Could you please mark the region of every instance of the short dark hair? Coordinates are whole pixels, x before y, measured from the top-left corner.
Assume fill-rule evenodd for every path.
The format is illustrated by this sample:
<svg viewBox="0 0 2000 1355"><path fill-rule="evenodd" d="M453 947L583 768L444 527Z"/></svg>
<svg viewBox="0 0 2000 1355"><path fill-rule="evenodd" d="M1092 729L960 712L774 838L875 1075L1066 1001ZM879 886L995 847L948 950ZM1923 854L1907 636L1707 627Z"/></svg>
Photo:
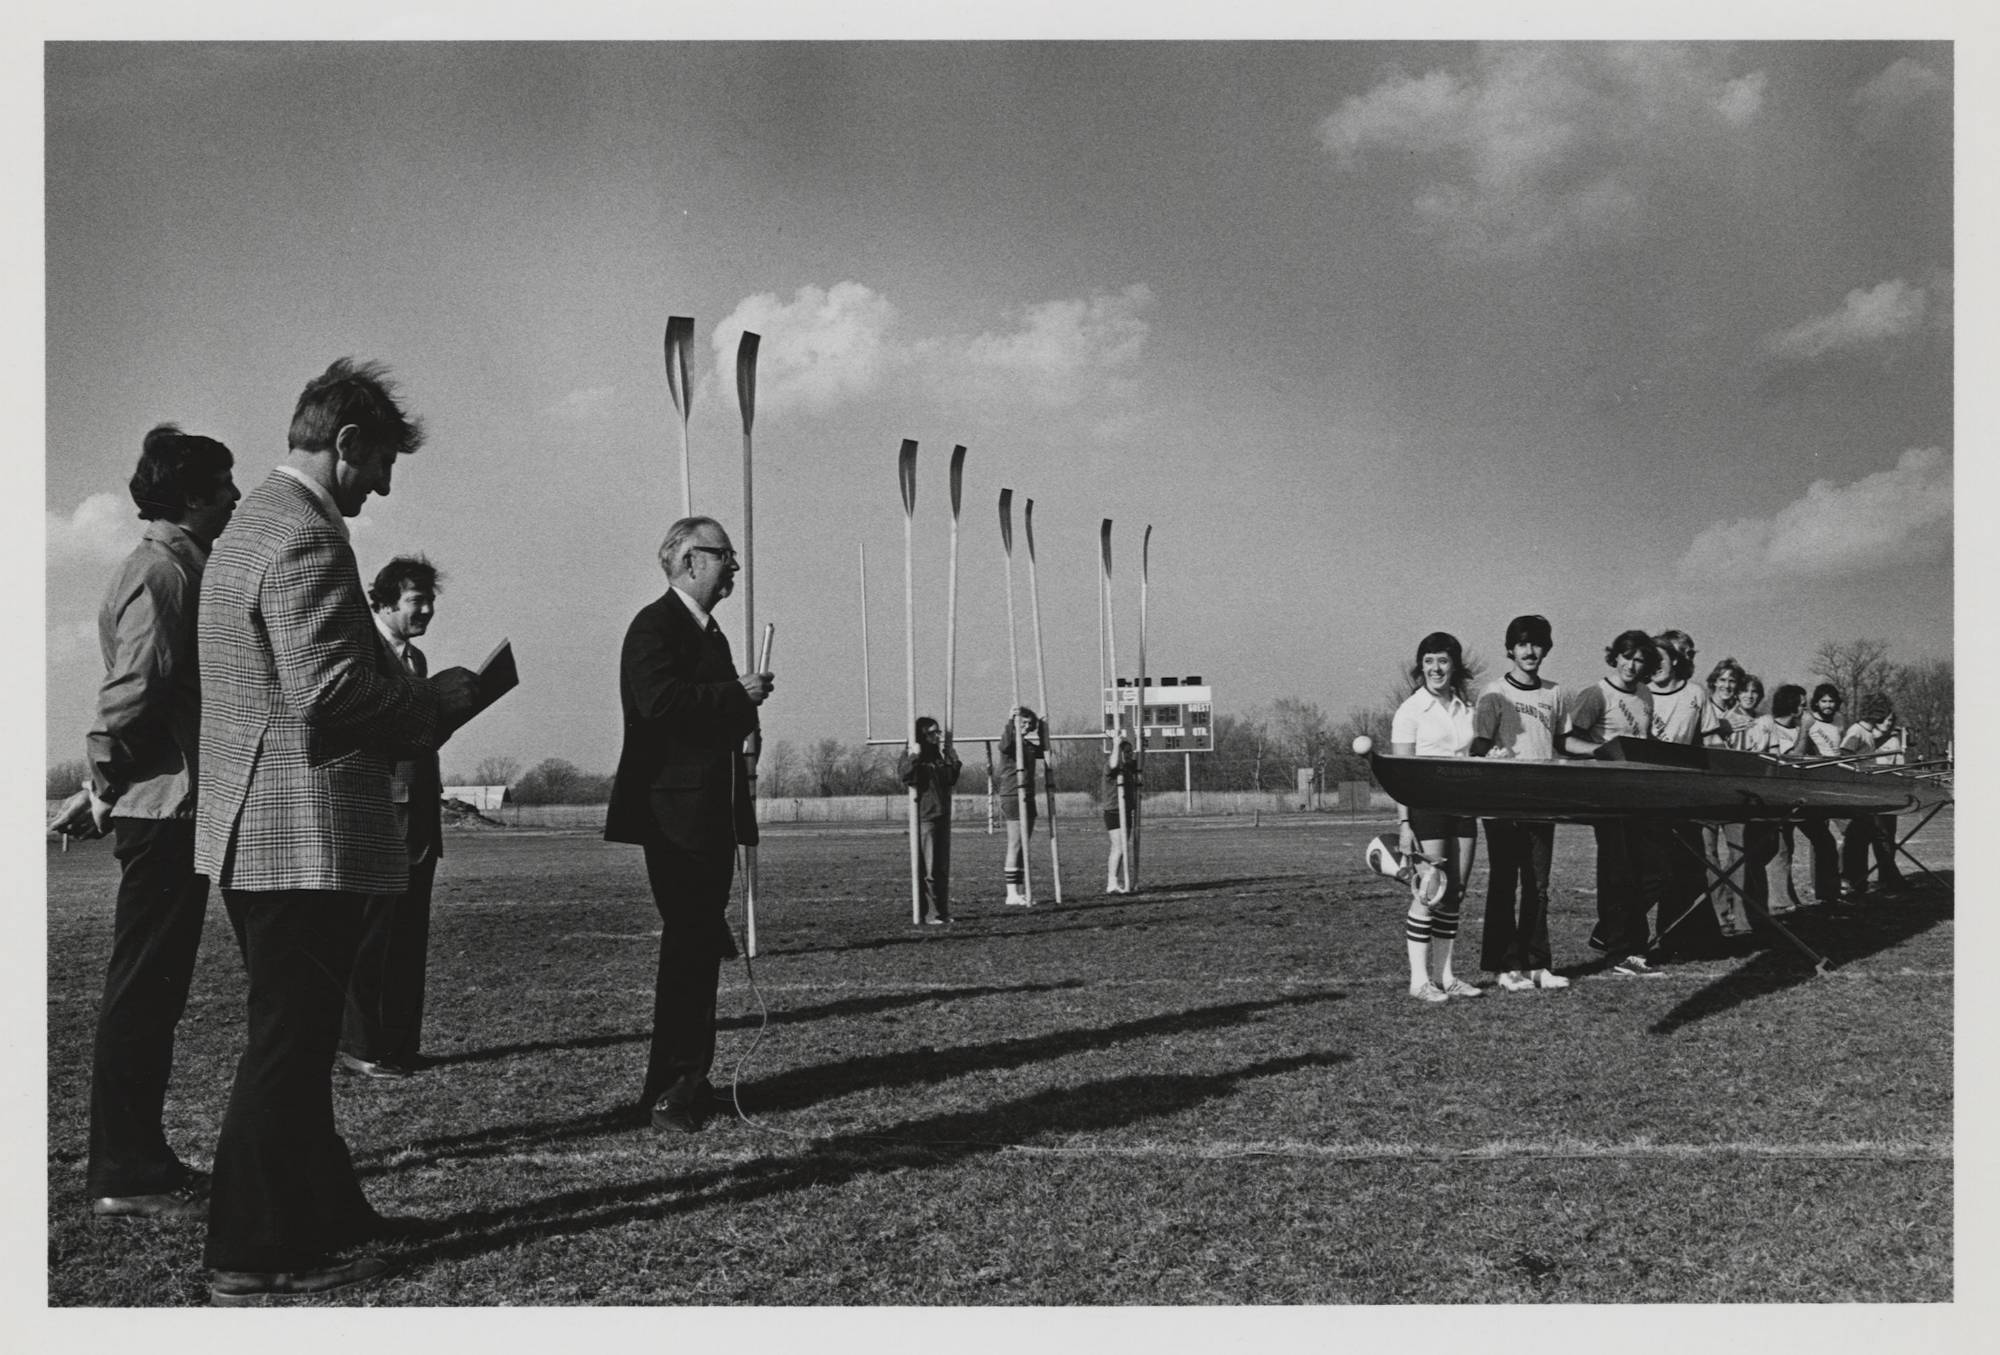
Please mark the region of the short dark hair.
<svg viewBox="0 0 2000 1355"><path fill-rule="evenodd" d="M1861 718L1870 724L1891 718L1893 714L1893 703L1887 694L1880 692L1870 692L1861 701Z"/></svg>
<svg viewBox="0 0 2000 1355"><path fill-rule="evenodd" d="M340 427L354 425L368 444L404 455L415 454L426 437L420 420L405 413L396 400L396 388L382 363L342 357L307 384L299 397L289 429L288 446L294 450L321 451L333 449Z"/></svg>
<svg viewBox="0 0 2000 1355"><path fill-rule="evenodd" d="M1506 628L1504 646L1510 652L1518 644L1526 642L1539 644L1546 649L1553 649L1552 630L1549 621L1543 616L1536 614L1524 614L1513 619Z"/></svg>
<svg viewBox="0 0 2000 1355"><path fill-rule="evenodd" d="M1424 688L1422 661L1425 655L1443 653L1451 660L1451 667L1447 687L1463 699L1469 674L1465 664L1461 644L1453 635L1441 631L1427 634L1419 643L1410 673L1414 691Z"/></svg>
<svg viewBox="0 0 2000 1355"><path fill-rule="evenodd" d="M174 423L163 423L150 430L143 439L141 455L128 486L141 520L178 520L188 512L194 499L208 497L233 466L233 455L225 445L212 438L184 433Z"/></svg>
<svg viewBox="0 0 2000 1355"><path fill-rule="evenodd" d="M914 727L914 736L920 742L929 731L942 728L934 717L926 716L921 716L916 719Z"/></svg>
<svg viewBox="0 0 2000 1355"><path fill-rule="evenodd" d="M1641 675L1641 681L1648 681L1659 669L1662 658L1660 648L1649 634L1643 630L1633 629L1619 633L1605 650L1605 663L1612 667L1620 657L1639 656L1646 660L1647 666Z"/></svg>
<svg viewBox="0 0 2000 1355"><path fill-rule="evenodd" d="M1771 713L1774 718L1786 718L1798 713L1805 702L1806 690L1798 684L1784 684L1779 687L1773 695L1771 701Z"/></svg>
<svg viewBox="0 0 2000 1355"><path fill-rule="evenodd" d="M1814 687L1810 701L1816 707L1823 698L1831 696L1837 704L1845 705L1842 694L1836 685L1830 682L1824 682Z"/></svg>
<svg viewBox="0 0 2000 1355"><path fill-rule="evenodd" d="M368 598L375 609L395 607L406 589L436 593L444 576L425 556L418 554L394 557L379 570L368 590Z"/></svg>

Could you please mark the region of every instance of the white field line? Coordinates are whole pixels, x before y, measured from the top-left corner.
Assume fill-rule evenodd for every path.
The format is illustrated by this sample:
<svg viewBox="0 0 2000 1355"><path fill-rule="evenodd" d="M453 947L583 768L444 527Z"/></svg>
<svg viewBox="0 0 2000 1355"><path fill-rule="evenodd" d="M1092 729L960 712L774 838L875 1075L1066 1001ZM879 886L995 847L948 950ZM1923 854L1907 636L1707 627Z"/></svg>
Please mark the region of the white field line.
<svg viewBox="0 0 2000 1355"><path fill-rule="evenodd" d="M1084 1143L1049 1145L973 1140L910 1139L852 1131L837 1135L802 1132L763 1124L752 1113L751 1127L807 1145L838 1145L858 1150L865 1144L894 1144L920 1148L970 1147L996 1150L1007 1156L1179 1162L1265 1158L1362 1163L1375 1162L1471 1164L1535 1161L1629 1161L1702 1162L1733 1159L1764 1161L1952 1162L1952 1143L1921 1140L1691 1143L1609 1142L1583 1140L1500 1140L1460 1149L1398 1143L1279 1140L1152 1141L1134 1144ZM494 1155L486 1160L558 1169L607 1162L657 1163L656 1151L621 1147L598 1150L552 1152L532 1150ZM767 1155L739 1150L702 1156L758 1161ZM406 1165L422 1155L410 1154L390 1165Z"/></svg>

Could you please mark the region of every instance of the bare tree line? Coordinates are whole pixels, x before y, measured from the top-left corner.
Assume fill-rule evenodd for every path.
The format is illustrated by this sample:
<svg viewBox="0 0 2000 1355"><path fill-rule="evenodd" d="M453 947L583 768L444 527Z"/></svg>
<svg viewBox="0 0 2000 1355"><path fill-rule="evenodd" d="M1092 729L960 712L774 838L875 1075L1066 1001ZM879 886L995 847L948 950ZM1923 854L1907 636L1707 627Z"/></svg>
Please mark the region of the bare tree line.
<svg viewBox="0 0 2000 1355"><path fill-rule="evenodd" d="M1195 790L1280 791L1295 788L1297 768L1312 768L1325 786L1371 779L1366 761L1350 751L1356 735L1367 735L1382 749L1388 748L1391 715L1412 688L1408 673L1399 667L1376 703L1351 709L1336 721L1315 703L1290 695L1236 714L1218 713L1213 724L1214 751L1184 758L1162 753L1148 758L1147 789L1156 791L1184 790L1190 766ZM1862 696L1877 691L1888 694L1908 731L1911 756L1919 760L1943 757L1953 744L1954 664L1949 657L1894 663L1888 643L1874 638L1821 643L1814 655L1810 682L1832 682L1846 698L1845 719L1856 716ZM901 794L896 772L897 748L823 738L804 745L781 739L765 746L760 764L759 793L776 799ZM610 774L588 772L561 758L548 758L524 770L518 758L495 755L444 777L446 785L507 785L518 804L603 803L609 796ZM1085 742L1058 745L1054 782L1060 790L1100 792L1099 755ZM986 794L989 776L981 743L965 742L958 748L965 764L960 793ZM89 774L81 759L52 765L47 772L47 798L66 798ZM1085 717L1058 722L1059 733L1089 733L1096 727ZM1466 657L1476 684L1486 665L1470 651ZM1769 691L1790 678L1764 674Z"/></svg>

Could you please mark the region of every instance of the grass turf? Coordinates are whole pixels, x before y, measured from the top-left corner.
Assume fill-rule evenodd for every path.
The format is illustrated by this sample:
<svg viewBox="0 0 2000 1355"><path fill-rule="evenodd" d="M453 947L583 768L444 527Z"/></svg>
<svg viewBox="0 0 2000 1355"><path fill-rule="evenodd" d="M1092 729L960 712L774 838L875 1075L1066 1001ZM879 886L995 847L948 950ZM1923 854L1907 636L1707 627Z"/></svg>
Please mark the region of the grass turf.
<svg viewBox="0 0 2000 1355"><path fill-rule="evenodd" d="M1589 833L1559 830L1552 929L1558 967L1580 974L1575 988L1426 1006L1404 995L1400 887L1365 871L1360 847L1385 824L1326 819L1149 825L1141 895L1098 896L1103 836L1078 825L1064 835L1067 903L1049 902L1047 849L1038 841L1036 909L1000 906L999 839L960 825L954 928L910 926L904 842L894 829L777 829L762 848L756 990L738 961L724 967L718 1084L736 1074L750 1124L717 1123L698 1136L653 1134L628 1113L643 1070L657 929L637 852L576 833L465 831L450 837L434 906L424 1074L401 1085L336 1079L336 1113L377 1208L433 1220L431 1234L387 1247L403 1271L339 1301L361 1304L1039 1304L1948 1301L1952 1296L1952 879L1855 915L1786 920L1836 965L1824 978L1789 948L1678 963L1659 981L1591 975L1582 941L1594 917ZM89 1061L116 867L103 843L49 853L49 1301L53 1306L202 1303L201 1228L89 1218L83 1193ZM168 1102L169 1139L205 1165L242 1037L243 978L219 900L214 900ZM1949 814L1912 845L1935 868L1952 858ZM1476 976L1482 871L1461 940L1461 972Z"/></svg>

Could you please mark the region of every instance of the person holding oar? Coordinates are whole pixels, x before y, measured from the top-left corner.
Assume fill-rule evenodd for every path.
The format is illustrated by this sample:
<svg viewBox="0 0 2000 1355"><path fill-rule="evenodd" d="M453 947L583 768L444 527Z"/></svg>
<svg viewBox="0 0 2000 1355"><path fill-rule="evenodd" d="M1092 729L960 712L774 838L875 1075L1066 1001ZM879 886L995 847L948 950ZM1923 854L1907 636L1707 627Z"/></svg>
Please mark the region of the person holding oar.
<svg viewBox="0 0 2000 1355"><path fill-rule="evenodd" d="M944 925L952 922L949 900L949 864L953 791L961 773L962 761L936 719L926 715L917 720L914 728L916 755L905 752L899 756L899 779L916 793L918 803L921 898L920 924Z"/></svg>
<svg viewBox="0 0 2000 1355"><path fill-rule="evenodd" d="M1136 814L1140 780L1140 772L1130 739L1120 739L1108 758L1104 781L1103 820L1109 841L1105 894L1131 893L1128 856L1125 850L1126 826Z"/></svg>
<svg viewBox="0 0 2000 1355"><path fill-rule="evenodd" d="M1483 990L1454 976L1452 954L1467 880L1475 860L1477 827L1474 819L1402 807L1399 830L1399 854L1406 858L1420 846L1423 855L1441 864L1447 880L1442 895L1429 905L1414 898L1405 920L1412 996L1426 1002L1483 997ZM1473 709L1466 699L1467 670L1460 641L1446 632L1433 632L1421 640L1410 676L1416 688L1393 715L1391 736L1392 752L1401 756L1465 757L1473 740Z"/></svg>
<svg viewBox="0 0 2000 1355"><path fill-rule="evenodd" d="M1026 889L1026 846L1036 822L1035 763L1044 756L1046 744L1042 722L1032 709L1021 705L1010 712L999 740L1001 809L1006 826L1007 839L1003 868L1007 892L1005 902L1007 906L1032 907L1032 898ZM1017 757L1016 729L1021 730L1020 746L1024 751Z"/></svg>

